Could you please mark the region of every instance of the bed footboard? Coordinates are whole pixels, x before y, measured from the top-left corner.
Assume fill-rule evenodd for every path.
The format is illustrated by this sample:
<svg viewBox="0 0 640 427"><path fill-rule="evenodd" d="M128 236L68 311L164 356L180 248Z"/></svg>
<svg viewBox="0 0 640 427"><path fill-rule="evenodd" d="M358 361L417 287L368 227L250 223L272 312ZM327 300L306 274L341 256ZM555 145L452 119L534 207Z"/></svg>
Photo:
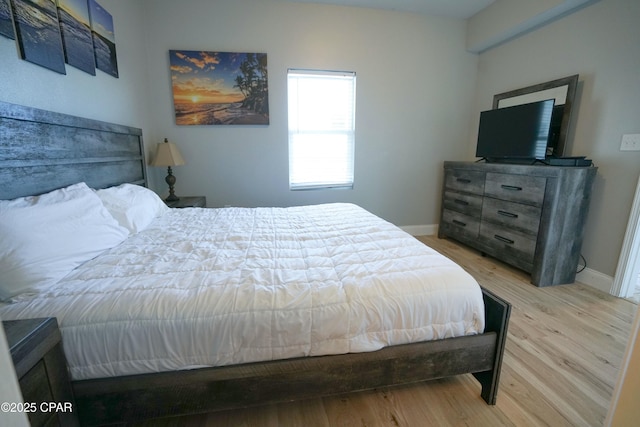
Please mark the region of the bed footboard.
<svg viewBox="0 0 640 427"><path fill-rule="evenodd" d="M485 334L388 347L374 352L303 358L183 371L81 381L74 382L73 387L82 425L98 425L192 413L201 413L366 390L381 387L412 383L472 372L482 386L481 396L489 404L495 404L510 310L510 304L484 289L486 327Z"/></svg>
<svg viewBox="0 0 640 427"><path fill-rule="evenodd" d="M487 371L472 373L482 386L481 396L489 405L495 405L505 345L506 344L508 324L512 305L486 289L482 288L485 310L485 333L494 332L497 334L497 338L495 352L494 364L491 370Z"/></svg>

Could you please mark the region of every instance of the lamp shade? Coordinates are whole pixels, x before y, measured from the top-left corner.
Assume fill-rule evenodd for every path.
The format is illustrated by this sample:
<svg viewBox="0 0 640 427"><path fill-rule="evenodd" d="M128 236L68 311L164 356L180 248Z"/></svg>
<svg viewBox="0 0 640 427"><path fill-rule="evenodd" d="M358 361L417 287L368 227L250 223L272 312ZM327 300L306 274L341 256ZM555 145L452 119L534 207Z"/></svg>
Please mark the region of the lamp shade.
<svg viewBox="0 0 640 427"><path fill-rule="evenodd" d="M186 164L180 152L175 144L171 143L165 138L165 142L157 144L157 149L155 157L151 163L152 166L180 166Z"/></svg>

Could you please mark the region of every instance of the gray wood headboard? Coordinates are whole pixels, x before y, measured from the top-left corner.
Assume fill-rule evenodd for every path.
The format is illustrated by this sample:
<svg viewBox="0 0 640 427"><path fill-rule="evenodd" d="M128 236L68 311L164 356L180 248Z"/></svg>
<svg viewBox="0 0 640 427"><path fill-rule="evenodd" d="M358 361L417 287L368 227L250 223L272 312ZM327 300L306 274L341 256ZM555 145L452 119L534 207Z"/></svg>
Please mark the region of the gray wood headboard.
<svg viewBox="0 0 640 427"><path fill-rule="evenodd" d="M0 101L0 200L40 194L79 182L86 182L91 188L103 188L126 182L147 186L147 180L143 142L141 129L6 103Z"/></svg>

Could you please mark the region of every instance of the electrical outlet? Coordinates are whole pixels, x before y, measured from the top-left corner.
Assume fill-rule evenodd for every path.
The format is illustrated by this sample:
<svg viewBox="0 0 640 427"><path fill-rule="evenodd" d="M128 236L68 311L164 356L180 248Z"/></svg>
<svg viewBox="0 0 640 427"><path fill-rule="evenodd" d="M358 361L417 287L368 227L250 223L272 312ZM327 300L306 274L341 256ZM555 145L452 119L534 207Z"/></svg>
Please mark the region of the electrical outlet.
<svg viewBox="0 0 640 427"><path fill-rule="evenodd" d="M640 151L640 134L626 134L622 136L622 140L621 144L620 151Z"/></svg>

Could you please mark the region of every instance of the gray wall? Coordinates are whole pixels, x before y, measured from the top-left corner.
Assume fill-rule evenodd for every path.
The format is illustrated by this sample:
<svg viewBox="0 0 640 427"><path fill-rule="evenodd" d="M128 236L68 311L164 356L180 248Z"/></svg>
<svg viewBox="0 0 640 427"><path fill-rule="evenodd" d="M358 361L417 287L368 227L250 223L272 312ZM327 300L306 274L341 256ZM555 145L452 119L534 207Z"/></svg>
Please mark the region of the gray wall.
<svg viewBox="0 0 640 427"><path fill-rule="evenodd" d="M640 3L636 0L602 0L569 16L479 55L477 93L467 153L468 159L474 156L479 112L491 108L493 94L574 74L580 74L575 125L571 132L573 138L568 144L566 155L587 155L599 167L589 214L583 251L589 268L608 276L614 275L640 170L640 152L620 152L622 134L640 133L640 28L637 24L640 14Z"/></svg>
<svg viewBox="0 0 640 427"><path fill-rule="evenodd" d="M149 111L153 122L146 141L160 142L165 136L178 144L188 164L174 169L177 193L206 195L209 206L280 206L339 201L354 202L399 225L436 224L438 220L442 160L463 156L474 94L477 55L465 52L465 22L362 8L351 8L271 1L147 0L147 55L149 67ZM288 185L287 105L286 76L288 67L355 71L357 75L355 182L353 190L289 191ZM270 126L177 126L174 119L168 62L169 49L254 52L266 52L268 56L270 115Z"/></svg>

